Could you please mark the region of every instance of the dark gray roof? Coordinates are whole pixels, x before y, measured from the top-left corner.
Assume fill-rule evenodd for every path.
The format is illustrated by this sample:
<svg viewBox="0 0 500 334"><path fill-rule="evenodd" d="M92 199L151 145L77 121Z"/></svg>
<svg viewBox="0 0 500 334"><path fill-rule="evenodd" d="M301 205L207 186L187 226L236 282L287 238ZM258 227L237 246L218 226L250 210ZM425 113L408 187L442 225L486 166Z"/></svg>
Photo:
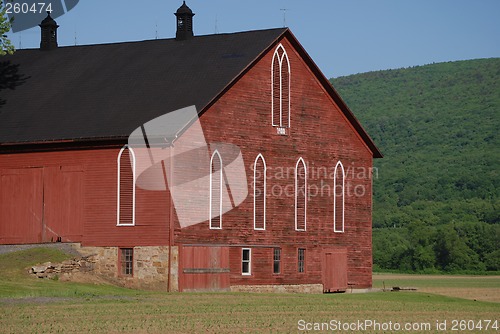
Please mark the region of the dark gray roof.
<svg viewBox="0 0 500 334"><path fill-rule="evenodd" d="M274 29L202 36L196 36L191 39L180 41L169 39L110 44L64 47L49 51L33 50L19 50L13 55L0 58L0 149L16 144L72 142L112 140L116 143L126 142L128 135L139 126L166 113L194 105L201 114L284 35L299 53L326 90L376 157L383 157L380 152L354 115L288 28Z"/></svg>
<svg viewBox="0 0 500 334"><path fill-rule="evenodd" d="M283 28L238 33L197 36L189 40L179 41L172 39L97 45L62 47L51 51L29 50L19 50L13 55L0 58L0 144L126 137L138 126L158 116L194 104L200 112L210 103L243 71L288 30Z"/></svg>

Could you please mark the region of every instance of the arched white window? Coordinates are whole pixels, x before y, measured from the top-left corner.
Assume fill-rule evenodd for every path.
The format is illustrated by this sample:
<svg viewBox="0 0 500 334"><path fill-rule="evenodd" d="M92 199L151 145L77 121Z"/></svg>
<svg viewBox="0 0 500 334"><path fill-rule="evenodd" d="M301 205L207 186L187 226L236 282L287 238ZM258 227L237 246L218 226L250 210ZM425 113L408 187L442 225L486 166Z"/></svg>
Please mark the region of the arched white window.
<svg viewBox="0 0 500 334"><path fill-rule="evenodd" d="M220 153L216 149L211 156L210 164L211 168L210 175L210 183L209 216L209 224L210 229L222 229L222 202L223 178L222 159Z"/></svg>
<svg viewBox="0 0 500 334"><path fill-rule="evenodd" d="M345 213L344 215L345 207L345 173L344 168L341 162L342 161L338 161L335 167L334 172L334 232L343 233L344 231L344 221Z"/></svg>
<svg viewBox="0 0 500 334"><path fill-rule="evenodd" d="M307 171L306 164L301 156L296 163L295 172L295 227L296 231L306 231L307 215Z"/></svg>
<svg viewBox="0 0 500 334"><path fill-rule="evenodd" d="M117 158L117 226L131 226L135 225L135 180L136 158L133 149L126 144L120 151Z"/></svg>
<svg viewBox="0 0 500 334"><path fill-rule="evenodd" d="M285 128L290 127L290 81L291 73L289 60L285 49L281 43L280 43L274 51L271 68L271 81L272 103L272 125L276 127Z"/></svg>
<svg viewBox="0 0 500 334"><path fill-rule="evenodd" d="M265 160L262 154L259 154L256 158L254 165L254 182L253 186L254 196L254 230L265 230L266 228L266 164Z"/></svg>

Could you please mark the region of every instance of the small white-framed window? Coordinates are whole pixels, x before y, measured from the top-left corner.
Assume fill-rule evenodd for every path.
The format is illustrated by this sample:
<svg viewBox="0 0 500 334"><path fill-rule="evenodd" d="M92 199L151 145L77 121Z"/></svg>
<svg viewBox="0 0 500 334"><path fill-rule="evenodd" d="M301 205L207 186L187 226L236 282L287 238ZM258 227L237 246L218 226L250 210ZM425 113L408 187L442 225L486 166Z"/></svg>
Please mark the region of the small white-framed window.
<svg viewBox="0 0 500 334"><path fill-rule="evenodd" d="M127 145L125 145L119 152L117 159L117 226L135 226L135 202L136 192L135 179L136 161L135 154L132 148Z"/></svg>
<svg viewBox="0 0 500 334"><path fill-rule="evenodd" d="M267 169L265 160L262 154L259 154L256 158L254 165L254 180L253 184L254 198L254 230L266 230L266 169Z"/></svg>
<svg viewBox="0 0 500 334"><path fill-rule="evenodd" d="M251 249L249 248L242 248L242 259L241 263L242 265L241 269L242 275L251 275Z"/></svg>
<svg viewBox="0 0 500 334"><path fill-rule="evenodd" d="M307 168L305 163L302 157L300 157L297 162L295 168L295 231L306 231L307 219L307 194L308 196L307 187Z"/></svg>
<svg viewBox="0 0 500 334"><path fill-rule="evenodd" d="M343 165L339 159L336 165L334 171L334 232L339 233L344 233L345 209L345 173Z"/></svg>
<svg viewBox="0 0 500 334"><path fill-rule="evenodd" d="M272 126L278 128L278 134L286 135L286 128L290 128L290 96L291 72L289 59L286 51L283 45L280 43L276 48L273 55L271 66L271 84L272 106Z"/></svg>
<svg viewBox="0 0 500 334"><path fill-rule="evenodd" d="M223 174L223 170L222 159L220 153L216 149L211 156L210 165L210 187L209 210L209 229L222 229L222 208Z"/></svg>

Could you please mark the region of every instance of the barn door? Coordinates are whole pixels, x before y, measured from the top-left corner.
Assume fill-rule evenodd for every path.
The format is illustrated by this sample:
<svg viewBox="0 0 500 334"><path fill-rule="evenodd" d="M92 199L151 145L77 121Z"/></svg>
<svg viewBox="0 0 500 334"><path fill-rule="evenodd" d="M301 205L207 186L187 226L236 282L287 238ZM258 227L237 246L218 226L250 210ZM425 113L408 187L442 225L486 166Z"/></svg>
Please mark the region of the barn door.
<svg viewBox="0 0 500 334"><path fill-rule="evenodd" d="M37 243L42 241L43 201L43 168L26 168L24 169L8 169L0 170L0 243L5 244L32 243Z"/></svg>
<svg viewBox="0 0 500 334"><path fill-rule="evenodd" d="M52 242L60 241L65 242L76 242L81 241L83 226L83 168L75 166L11 169L0 170L0 243L9 244Z"/></svg>
<svg viewBox="0 0 500 334"><path fill-rule="evenodd" d="M42 240L44 242L53 242L57 241L68 242L80 241L83 233L83 170L81 166L58 166L54 167L44 167L44 213Z"/></svg>
<svg viewBox="0 0 500 334"><path fill-rule="evenodd" d="M182 274L180 287L181 291L208 291L229 290L229 247L191 246L182 246L180 249Z"/></svg>
<svg viewBox="0 0 500 334"><path fill-rule="evenodd" d="M322 265L323 287L323 292L342 292L346 291L348 286L347 277L347 249L324 249L322 256Z"/></svg>

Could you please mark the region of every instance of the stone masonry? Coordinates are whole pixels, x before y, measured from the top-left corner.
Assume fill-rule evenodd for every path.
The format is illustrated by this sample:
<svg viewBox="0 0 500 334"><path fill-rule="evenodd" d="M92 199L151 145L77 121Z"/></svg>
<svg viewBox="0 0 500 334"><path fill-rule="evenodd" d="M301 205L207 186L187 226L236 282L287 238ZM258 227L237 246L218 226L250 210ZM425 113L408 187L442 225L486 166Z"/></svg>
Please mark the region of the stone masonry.
<svg viewBox="0 0 500 334"><path fill-rule="evenodd" d="M29 272L41 278L60 278L64 280L72 280L72 278L82 280L82 274L87 276L90 281L106 281L121 286L130 288L165 291L167 290L168 280L168 246L139 246L133 248L133 274L130 276L121 274L119 259L119 247L82 247L78 244L74 244L74 249L83 256L58 263L52 263L48 262L44 264L33 266ZM171 286L171 291L178 291L178 247L172 247ZM99 278L98 280L91 280L90 275Z"/></svg>
<svg viewBox="0 0 500 334"><path fill-rule="evenodd" d="M269 293L273 292L280 293L316 293L320 294L323 293L323 284L298 284L296 285L235 285L230 288L231 292L248 292Z"/></svg>

